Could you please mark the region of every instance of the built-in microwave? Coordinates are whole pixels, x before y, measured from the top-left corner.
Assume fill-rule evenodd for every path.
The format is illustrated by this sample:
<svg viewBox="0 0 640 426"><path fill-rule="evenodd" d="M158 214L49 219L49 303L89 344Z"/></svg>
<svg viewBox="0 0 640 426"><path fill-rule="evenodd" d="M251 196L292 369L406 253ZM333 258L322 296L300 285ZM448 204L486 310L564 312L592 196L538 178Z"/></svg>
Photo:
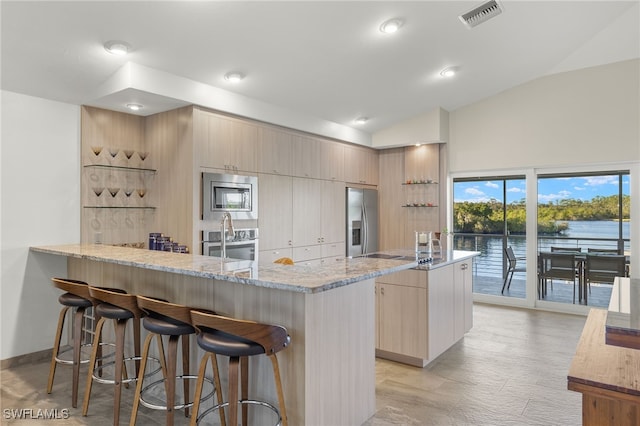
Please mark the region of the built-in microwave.
<svg viewBox="0 0 640 426"><path fill-rule="evenodd" d="M221 220L224 212L230 212L232 219L258 219L258 179L254 176L236 175L213 173L202 173L202 220Z"/></svg>

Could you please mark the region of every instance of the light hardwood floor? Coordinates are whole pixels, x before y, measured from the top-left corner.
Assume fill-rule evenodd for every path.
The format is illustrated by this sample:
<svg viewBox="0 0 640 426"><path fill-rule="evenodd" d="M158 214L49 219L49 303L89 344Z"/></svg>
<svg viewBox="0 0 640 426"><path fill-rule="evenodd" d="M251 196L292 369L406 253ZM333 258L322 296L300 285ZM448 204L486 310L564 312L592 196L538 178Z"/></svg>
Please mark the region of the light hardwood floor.
<svg viewBox="0 0 640 426"><path fill-rule="evenodd" d="M474 307L474 326L464 339L424 369L417 368L383 360L376 361L376 377L377 413L365 426L394 425L579 425L581 420L581 399L579 394L567 390L566 375L585 321L585 317L477 304ZM50 420L57 425L111 425L112 391L108 385L95 385L88 417L81 417L81 409L70 408L70 388L71 368L62 366L58 370L52 395L46 395L48 361L0 370L2 424L12 424L5 417L5 409L69 409L69 420ZM164 413L141 408L137 424L160 424L164 422ZM127 419L131 409L131 399L135 389L123 389L122 419ZM40 420L30 422L21 420L14 423L20 425L48 423ZM176 415L176 425L189 423L182 415ZM82 402L83 390L81 385L80 398Z"/></svg>

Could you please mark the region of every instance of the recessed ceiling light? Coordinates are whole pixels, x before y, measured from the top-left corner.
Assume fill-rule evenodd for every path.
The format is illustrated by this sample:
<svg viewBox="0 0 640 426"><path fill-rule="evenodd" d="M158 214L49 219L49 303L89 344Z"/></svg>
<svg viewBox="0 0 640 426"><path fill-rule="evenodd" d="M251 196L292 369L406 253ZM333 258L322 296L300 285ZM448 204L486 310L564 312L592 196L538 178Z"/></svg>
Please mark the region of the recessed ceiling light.
<svg viewBox="0 0 640 426"><path fill-rule="evenodd" d="M224 76L225 80L229 81L230 82L235 83L239 82L245 78L245 75L239 72L229 72Z"/></svg>
<svg viewBox="0 0 640 426"><path fill-rule="evenodd" d="M105 50L115 55L123 56L127 54L131 50L131 46L127 43L123 41L116 40L112 40L105 43L104 46Z"/></svg>
<svg viewBox="0 0 640 426"><path fill-rule="evenodd" d="M133 111L137 111L143 108L143 106L139 104L131 103L126 105L128 109L132 110Z"/></svg>
<svg viewBox="0 0 640 426"><path fill-rule="evenodd" d="M440 75L443 77L448 77L446 78L452 77L458 73L459 67L454 67L448 67L444 69L440 72Z"/></svg>
<svg viewBox="0 0 640 426"><path fill-rule="evenodd" d="M381 24L380 29L381 32L389 34L394 33L403 25L403 21L401 19L397 18L393 18L393 19L388 20Z"/></svg>
<svg viewBox="0 0 640 426"><path fill-rule="evenodd" d="M354 120L355 125L356 124L364 124L370 119L367 117L360 117Z"/></svg>

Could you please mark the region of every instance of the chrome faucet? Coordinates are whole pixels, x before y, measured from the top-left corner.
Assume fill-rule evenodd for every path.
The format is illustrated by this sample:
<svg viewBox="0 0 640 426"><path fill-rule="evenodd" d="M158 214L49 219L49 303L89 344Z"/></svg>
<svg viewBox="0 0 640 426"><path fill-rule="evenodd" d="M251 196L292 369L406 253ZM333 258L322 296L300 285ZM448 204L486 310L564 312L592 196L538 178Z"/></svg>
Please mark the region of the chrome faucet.
<svg viewBox="0 0 640 426"><path fill-rule="evenodd" d="M229 212L224 212L221 223L221 258L227 258L226 252L227 232L228 232L232 240L235 236L235 232L233 224L232 218Z"/></svg>

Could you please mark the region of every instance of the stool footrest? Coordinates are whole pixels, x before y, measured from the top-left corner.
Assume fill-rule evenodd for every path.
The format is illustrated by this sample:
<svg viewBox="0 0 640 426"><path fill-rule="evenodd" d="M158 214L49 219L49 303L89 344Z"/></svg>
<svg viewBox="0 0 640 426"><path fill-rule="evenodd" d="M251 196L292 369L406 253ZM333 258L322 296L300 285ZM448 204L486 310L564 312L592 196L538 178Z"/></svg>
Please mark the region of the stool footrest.
<svg viewBox="0 0 640 426"><path fill-rule="evenodd" d="M93 380L99 383L106 384L115 384L115 379L106 379L98 375L97 372L101 371L110 366L115 365L115 360L105 363L94 368L92 375ZM144 377L149 377L153 375L161 370L160 362L157 358L149 357L147 359L157 362L159 366L154 370L144 375ZM138 377L134 376L135 377L129 377L121 380L121 383L126 384L137 381ZM133 357L125 357L122 362L133 361L138 361L143 358L139 356L135 356Z"/></svg>
<svg viewBox="0 0 640 426"><path fill-rule="evenodd" d="M58 356L73 351L73 347L70 347L58 352L57 357L56 355L55 360L58 364L65 365L73 365L73 360L65 359ZM102 361L109 358L115 355L113 352L96 359L99 361ZM85 343L81 345L81 350L84 348L92 348L93 344L91 343ZM87 364L90 360L90 354L88 358L80 360L80 364ZM106 343L102 342L99 346L116 346L112 343Z"/></svg>
<svg viewBox="0 0 640 426"><path fill-rule="evenodd" d="M279 411L277 407L269 403L264 401L250 400L238 400L238 408L243 404L254 405L270 409L277 417L277 422L273 425L278 426L282 425L282 418ZM222 408L228 407L230 402L224 402L224 403L216 405L208 409L198 416L196 422L199 422L207 415Z"/></svg>
<svg viewBox="0 0 640 426"><path fill-rule="evenodd" d="M140 397L140 403L144 406L150 409L166 411L168 407L165 405L159 405L153 404L149 402L144 399L144 395L151 389L159 384L163 383L167 380L163 378L146 386L141 390ZM193 406L193 401L192 401L181 404L175 405L173 410L180 410L185 408L189 408ZM180 376L176 376L176 380L197 380L199 376L193 375L184 375ZM201 402L205 401L213 397L215 392L215 386L211 391L211 392L204 396L200 398ZM213 385L213 381L205 377L204 381Z"/></svg>

